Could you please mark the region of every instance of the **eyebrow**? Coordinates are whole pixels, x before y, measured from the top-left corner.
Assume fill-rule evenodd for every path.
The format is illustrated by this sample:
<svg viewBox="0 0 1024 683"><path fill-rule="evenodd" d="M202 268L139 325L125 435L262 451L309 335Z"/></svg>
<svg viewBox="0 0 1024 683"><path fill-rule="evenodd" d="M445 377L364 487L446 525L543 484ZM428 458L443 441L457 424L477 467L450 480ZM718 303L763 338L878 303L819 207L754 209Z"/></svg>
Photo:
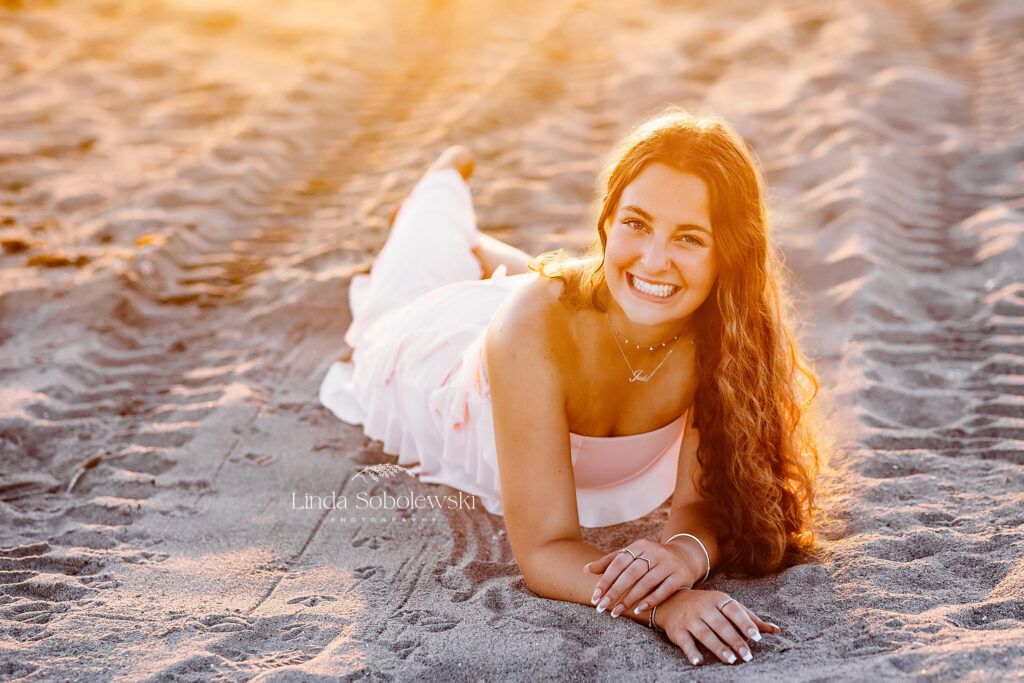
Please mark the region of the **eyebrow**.
<svg viewBox="0 0 1024 683"><path fill-rule="evenodd" d="M695 230L703 232L709 235L713 234L709 229L700 225L692 224L678 224L675 229L690 230ZM641 208L630 205L621 208L624 211L632 211L648 221L653 221L653 217Z"/></svg>

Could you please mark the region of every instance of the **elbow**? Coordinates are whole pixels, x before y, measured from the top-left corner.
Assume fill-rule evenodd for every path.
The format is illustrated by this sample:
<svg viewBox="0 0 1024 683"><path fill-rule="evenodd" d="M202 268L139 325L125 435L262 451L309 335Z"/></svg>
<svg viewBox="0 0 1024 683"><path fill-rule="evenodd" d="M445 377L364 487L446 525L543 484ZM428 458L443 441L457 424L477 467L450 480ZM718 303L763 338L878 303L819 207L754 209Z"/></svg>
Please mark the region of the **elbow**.
<svg viewBox="0 0 1024 683"><path fill-rule="evenodd" d="M521 558L517 557L517 562L519 566L526 588L539 597L544 597L541 591L542 582L539 578L535 569L528 561L525 557Z"/></svg>
<svg viewBox="0 0 1024 683"><path fill-rule="evenodd" d="M553 561L550 546L536 546L521 558L517 557L517 561L526 587L536 596L549 599L563 599L560 593L564 590L560 587L557 567L558 563Z"/></svg>
<svg viewBox="0 0 1024 683"><path fill-rule="evenodd" d="M523 577L526 587L530 592L539 597L545 597L539 590L537 582L530 577L532 576L523 570Z"/></svg>
<svg viewBox="0 0 1024 683"><path fill-rule="evenodd" d="M549 597L550 579L541 569L543 564L539 557L539 548L531 548L530 550L515 554L526 588L539 597Z"/></svg>
<svg viewBox="0 0 1024 683"><path fill-rule="evenodd" d="M529 591L538 597L550 599L554 597L551 590L550 582L543 577L539 577L535 575L530 575L524 572L523 575L525 585Z"/></svg>

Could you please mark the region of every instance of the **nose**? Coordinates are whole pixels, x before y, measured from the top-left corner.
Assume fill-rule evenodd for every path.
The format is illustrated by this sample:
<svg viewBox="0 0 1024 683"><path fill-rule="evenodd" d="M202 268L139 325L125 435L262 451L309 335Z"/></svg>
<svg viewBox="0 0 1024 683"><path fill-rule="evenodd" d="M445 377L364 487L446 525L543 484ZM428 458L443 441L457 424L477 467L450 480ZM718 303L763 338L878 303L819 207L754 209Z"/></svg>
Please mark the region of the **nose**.
<svg viewBox="0 0 1024 683"><path fill-rule="evenodd" d="M669 260L667 247L658 239L651 239L645 247L641 260L642 265L653 274L660 272L667 268Z"/></svg>

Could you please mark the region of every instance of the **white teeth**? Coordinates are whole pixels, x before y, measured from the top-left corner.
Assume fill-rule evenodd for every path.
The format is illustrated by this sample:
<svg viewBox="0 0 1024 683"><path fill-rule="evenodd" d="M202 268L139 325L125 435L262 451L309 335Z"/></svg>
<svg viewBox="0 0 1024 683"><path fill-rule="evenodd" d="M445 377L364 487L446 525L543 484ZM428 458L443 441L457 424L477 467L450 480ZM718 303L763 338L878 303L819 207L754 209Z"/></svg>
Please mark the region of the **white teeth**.
<svg viewBox="0 0 1024 683"><path fill-rule="evenodd" d="M631 275L630 277L633 287L639 291L652 295L665 298L673 294L677 287L670 285L657 285L649 283L641 279Z"/></svg>

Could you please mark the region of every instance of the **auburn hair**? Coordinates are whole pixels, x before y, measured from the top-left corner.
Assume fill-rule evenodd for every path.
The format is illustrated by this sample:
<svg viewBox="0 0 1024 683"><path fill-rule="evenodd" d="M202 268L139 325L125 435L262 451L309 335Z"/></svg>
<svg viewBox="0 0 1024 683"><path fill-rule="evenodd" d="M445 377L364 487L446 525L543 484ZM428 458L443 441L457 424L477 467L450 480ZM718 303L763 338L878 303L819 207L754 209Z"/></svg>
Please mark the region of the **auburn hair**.
<svg viewBox="0 0 1024 683"><path fill-rule="evenodd" d="M765 575L807 558L814 545L812 522L816 513L813 485L823 447L810 410L820 385L795 336L795 314L786 290L786 271L769 238L762 176L754 154L730 126L716 117L697 117L673 105L634 129L615 147L601 175L598 237L588 257L570 262L560 250L541 255L529 265L542 276L565 282L563 300L577 308L607 309L608 291L603 269L607 233L623 190L650 163L660 163L700 178L706 182L718 277L704 303L695 311L697 387L693 423L701 432L697 457L702 470L698 488L709 509L717 531L721 556L719 569L742 575Z"/></svg>

